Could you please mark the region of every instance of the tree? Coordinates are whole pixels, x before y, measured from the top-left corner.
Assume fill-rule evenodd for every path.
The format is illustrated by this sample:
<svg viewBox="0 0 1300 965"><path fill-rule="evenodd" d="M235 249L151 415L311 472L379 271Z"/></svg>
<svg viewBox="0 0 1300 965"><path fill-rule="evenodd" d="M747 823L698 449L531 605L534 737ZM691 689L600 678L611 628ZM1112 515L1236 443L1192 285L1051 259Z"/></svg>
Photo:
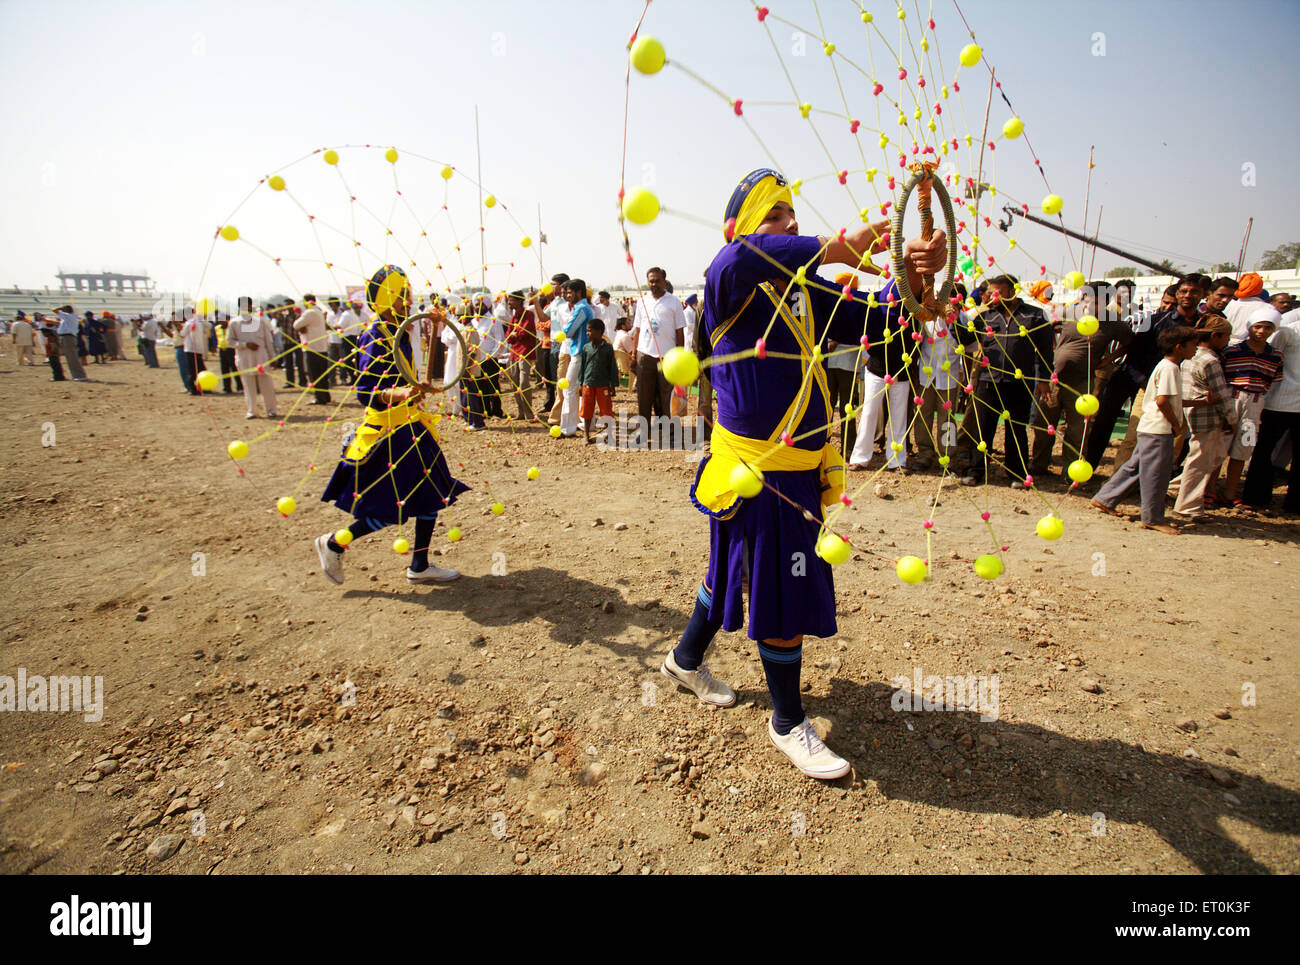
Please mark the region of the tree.
<svg viewBox="0 0 1300 965"><path fill-rule="evenodd" d="M1259 263L1259 270L1263 271L1274 270L1283 270L1293 268L1300 259L1300 242L1293 242L1265 252Z"/></svg>
<svg viewBox="0 0 1300 965"><path fill-rule="evenodd" d="M1137 276L1137 268L1130 266L1114 267L1107 273L1106 277L1114 277L1131 278Z"/></svg>
<svg viewBox="0 0 1300 965"><path fill-rule="evenodd" d="M1237 265L1233 262L1217 263L1211 267L1208 273L1214 275L1235 274L1237 270Z"/></svg>
<svg viewBox="0 0 1300 965"><path fill-rule="evenodd" d="M1147 272L1148 275L1167 275L1176 276L1180 274L1180 269L1168 259L1164 259L1161 263L1161 270L1152 270Z"/></svg>

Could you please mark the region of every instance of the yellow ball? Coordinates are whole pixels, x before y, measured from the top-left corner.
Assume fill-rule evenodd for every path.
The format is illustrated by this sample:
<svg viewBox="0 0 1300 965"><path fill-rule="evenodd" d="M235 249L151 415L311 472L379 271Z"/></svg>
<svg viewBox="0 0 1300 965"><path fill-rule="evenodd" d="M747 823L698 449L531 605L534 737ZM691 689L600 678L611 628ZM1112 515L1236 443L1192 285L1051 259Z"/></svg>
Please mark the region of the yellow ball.
<svg viewBox="0 0 1300 965"><path fill-rule="evenodd" d="M204 298L197 300L194 307L196 314L206 317L214 314L217 309L217 304L211 299Z"/></svg>
<svg viewBox="0 0 1300 965"><path fill-rule="evenodd" d="M526 475L529 480L537 480L540 475L540 471L538 467L535 466L528 469Z"/></svg>
<svg viewBox="0 0 1300 965"><path fill-rule="evenodd" d="M410 545L407 539L399 537L393 541L392 547L395 553L403 555L410 551Z"/></svg>
<svg viewBox="0 0 1300 965"><path fill-rule="evenodd" d="M398 159L398 151L393 147L389 147L384 154L385 159L391 163L395 163Z"/></svg>
<svg viewBox="0 0 1300 965"><path fill-rule="evenodd" d="M231 242L236 241L239 237L239 231L234 225L225 225L220 230L220 234L223 239Z"/></svg>
<svg viewBox="0 0 1300 965"><path fill-rule="evenodd" d="M1013 139L1018 137L1023 133L1024 127L1023 121L1017 117L1012 117L1003 124L1003 133L1006 138Z"/></svg>
<svg viewBox="0 0 1300 965"><path fill-rule="evenodd" d="M447 537L450 541L454 542L459 541L462 537L462 533L460 529L454 527L448 530Z"/></svg>
<svg viewBox="0 0 1300 965"><path fill-rule="evenodd" d="M453 168L450 166L443 166L440 171L440 176L445 180L449 180L453 175Z"/></svg>
<svg viewBox="0 0 1300 965"><path fill-rule="evenodd" d="M744 498L751 498L755 496L763 489L763 473L759 470L741 463L733 468L729 477L729 485L732 490Z"/></svg>
<svg viewBox="0 0 1300 965"><path fill-rule="evenodd" d="M349 528L344 528L335 532L333 539L340 545L346 547L353 541L353 536Z"/></svg>
<svg viewBox="0 0 1300 965"><path fill-rule="evenodd" d="M501 516L505 511L505 505L500 502L495 502L491 507L491 511L494 515Z"/></svg>
<svg viewBox="0 0 1300 965"><path fill-rule="evenodd" d="M846 561L851 554L852 547L846 540L836 534L827 532L819 539L816 549L817 555L831 565L838 565Z"/></svg>
<svg viewBox="0 0 1300 965"><path fill-rule="evenodd" d="M638 37L631 47L630 57L632 65L640 72L647 75L657 73L664 65L666 61L666 55L665 50L661 42L652 36Z"/></svg>
<svg viewBox="0 0 1300 965"><path fill-rule="evenodd" d="M922 582L927 576L927 567L925 561L916 556L908 555L898 560L896 570L898 576L904 583L915 584Z"/></svg>
<svg viewBox="0 0 1300 965"><path fill-rule="evenodd" d="M268 184L270 188L276 191L281 191L285 189L285 182L284 178L278 175L272 175L268 180Z"/></svg>
<svg viewBox="0 0 1300 965"><path fill-rule="evenodd" d="M561 438L562 433L561 427L557 425L550 427L549 432L552 438Z"/></svg>
<svg viewBox="0 0 1300 965"><path fill-rule="evenodd" d="M996 555L986 554L977 558L974 563L974 570L979 577L986 580L996 580L1005 570L1002 562Z"/></svg>
<svg viewBox="0 0 1300 965"><path fill-rule="evenodd" d="M1077 483L1085 483L1093 476L1093 468L1086 460L1078 459L1071 462L1067 468L1067 473L1070 479Z"/></svg>
<svg viewBox="0 0 1300 965"><path fill-rule="evenodd" d="M531 246L532 242L530 237L526 236L520 240L521 247L527 248Z"/></svg>
<svg viewBox="0 0 1300 965"><path fill-rule="evenodd" d="M337 165L339 158L338 153L332 149L324 151L323 158L326 163L330 165Z"/></svg>
<svg viewBox="0 0 1300 965"><path fill-rule="evenodd" d="M554 291L554 287L552 283L546 282L539 288L539 293L543 295L551 295Z"/></svg>
<svg viewBox="0 0 1300 965"><path fill-rule="evenodd" d="M484 198L484 205L489 208L493 208L496 204L496 200L495 196L490 194Z"/></svg>
<svg viewBox="0 0 1300 965"><path fill-rule="evenodd" d="M230 443L227 448L228 453L232 459L242 459L248 456L249 450L247 443L241 440L235 440Z"/></svg>
<svg viewBox="0 0 1300 965"><path fill-rule="evenodd" d="M1099 320L1094 316L1089 315L1083 317L1078 320L1076 327L1080 335L1089 336L1096 334L1099 329Z"/></svg>
<svg viewBox="0 0 1300 965"><path fill-rule="evenodd" d="M979 62L982 52L980 47L975 44L968 44L960 51L960 61L964 67L973 67Z"/></svg>
<svg viewBox="0 0 1300 965"><path fill-rule="evenodd" d="M1089 393L1085 393L1080 395L1075 401L1076 412L1085 416L1091 416L1096 414L1099 408L1099 401L1097 397Z"/></svg>
<svg viewBox="0 0 1300 965"><path fill-rule="evenodd" d="M1049 541L1055 541L1063 535L1064 527L1063 521L1057 516L1050 514L1041 518L1036 525L1036 532L1043 539Z"/></svg>
<svg viewBox="0 0 1300 965"><path fill-rule="evenodd" d="M660 211L660 202L654 194L644 187L636 187L625 193L622 205L622 210L626 219L637 224L647 224L653 221L658 215Z"/></svg>
<svg viewBox="0 0 1300 965"><path fill-rule="evenodd" d="M197 374L196 383L199 388L206 392L211 392L218 388L219 384L219 379L216 374L209 370L205 370Z"/></svg>
<svg viewBox="0 0 1300 965"><path fill-rule="evenodd" d="M1076 270L1069 272L1064 276L1063 280L1065 284L1069 289L1074 290L1081 288L1084 284L1086 279L1082 273Z"/></svg>
<svg viewBox="0 0 1300 965"><path fill-rule="evenodd" d="M276 505L277 509L282 515L286 517L292 514L296 509L297 506L295 498L289 496L279 498Z"/></svg>
<svg viewBox="0 0 1300 965"><path fill-rule="evenodd" d="M672 385L684 387L693 384L698 378L700 371L700 362L694 351L681 347L674 347L666 353L661 363L664 376Z"/></svg>
<svg viewBox="0 0 1300 965"><path fill-rule="evenodd" d="M566 378L560 378L557 383L557 388L562 391L567 390L570 386L570 381Z"/></svg>
<svg viewBox="0 0 1300 965"><path fill-rule="evenodd" d="M1063 200L1059 195L1049 194L1042 199L1041 206L1042 211L1049 216L1058 214L1063 209Z"/></svg>

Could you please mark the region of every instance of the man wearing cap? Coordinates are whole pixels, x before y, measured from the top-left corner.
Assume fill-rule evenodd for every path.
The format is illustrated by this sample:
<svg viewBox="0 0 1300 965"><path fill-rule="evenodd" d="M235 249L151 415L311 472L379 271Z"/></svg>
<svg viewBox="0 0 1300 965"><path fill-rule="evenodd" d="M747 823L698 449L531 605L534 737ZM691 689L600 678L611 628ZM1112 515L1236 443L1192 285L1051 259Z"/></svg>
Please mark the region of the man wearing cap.
<svg viewBox="0 0 1300 965"><path fill-rule="evenodd" d="M852 766L825 746L803 710L800 687L803 636L828 636L836 632L834 588L830 565L817 554L823 508L838 504L844 488L844 462L831 440L832 409L817 349L823 337L853 345L865 335L881 338L900 298L892 282L874 296L855 292L852 302L816 270L827 263L867 268L869 254L884 250L887 222L861 226L841 240L799 235L790 189L780 173L764 168L748 174L734 190L723 217L726 244L707 270L700 337L714 357L730 359L708 370L718 404L709 454L701 461L691 493L692 502L710 518L710 561L681 643L666 657L662 672L712 706L731 706L737 699L730 687L714 678L701 661L718 630L736 631L746 624L744 589L748 588L748 634L757 644L773 707L768 737L804 774L828 780L845 776ZM922 274L937 274L945 265L945 235L936 229L930 242L908 241L903 259L914 291L920 291ZM761 484L748 498L735 491L733 484L748 489L754 480Z"/></svg>
<svg viewBox="0 0 1300 965"><path fill-rule="evenodd" d="M1268 341L1277 329L1278 313L1262 299L1246 321L1246 338L1230 345L1223 355L1223 365L1226 379L1234 400L1237 428L1229 449L1225 495L1235 506L1245 503L1238 495L1239 482L1245 465L1253 460L1253 454L1258 442L1266 396L1274 384L1283 378L1283 357Z"/></svg>

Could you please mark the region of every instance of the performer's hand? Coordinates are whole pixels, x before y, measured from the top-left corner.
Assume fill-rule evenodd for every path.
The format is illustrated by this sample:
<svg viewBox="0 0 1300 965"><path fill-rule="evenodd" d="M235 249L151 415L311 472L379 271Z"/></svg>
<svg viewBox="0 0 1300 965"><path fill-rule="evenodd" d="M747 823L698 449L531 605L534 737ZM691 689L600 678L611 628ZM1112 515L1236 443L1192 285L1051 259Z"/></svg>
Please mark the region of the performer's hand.
<svg viewBox="0 0 1300 965"><path fill-rule="evenodd" d="M945 233L939 229L935 229L929 242L926 242L919 237L908 240L904 248L904 264L908 271L919 275L936 274L945 267L947 259L947 241Z"/></svg>
<svg viewBox="0 0 1300 965"><path fill-rule="evenodd" d="M1044 382L1039 384L1037 391L1037 393L1039 400L1046 403L1050 401L1052 390L1050 382Z"/></svg>

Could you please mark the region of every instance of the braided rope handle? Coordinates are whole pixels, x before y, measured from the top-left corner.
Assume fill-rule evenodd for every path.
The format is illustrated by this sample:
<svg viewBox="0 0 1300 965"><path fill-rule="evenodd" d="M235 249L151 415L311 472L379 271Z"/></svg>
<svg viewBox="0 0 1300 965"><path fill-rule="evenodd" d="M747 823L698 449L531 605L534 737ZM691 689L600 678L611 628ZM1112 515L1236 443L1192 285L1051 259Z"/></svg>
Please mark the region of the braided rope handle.
<svg viewBox="0 0 1300 965"><path fill-rule="evenodd" d="M889 245L891 268L905 308L916 315L925 318L933 318L952 297L957 258L957 236L956 221L950 196L942 182L934 178L932 170L923 165L917 165L899 192L891 222L891 233ZM948 253L943 285L936 297L932 291L933 282L930 276L925 276L926 290L922 294L928 304L922 304L911 290L903 260L903 219L912 191L922 185L918 195L918 205L922 218L922 236L927 239L932 236L933 220L926 194L931 187L939 200L946 228Z"/></svg>

